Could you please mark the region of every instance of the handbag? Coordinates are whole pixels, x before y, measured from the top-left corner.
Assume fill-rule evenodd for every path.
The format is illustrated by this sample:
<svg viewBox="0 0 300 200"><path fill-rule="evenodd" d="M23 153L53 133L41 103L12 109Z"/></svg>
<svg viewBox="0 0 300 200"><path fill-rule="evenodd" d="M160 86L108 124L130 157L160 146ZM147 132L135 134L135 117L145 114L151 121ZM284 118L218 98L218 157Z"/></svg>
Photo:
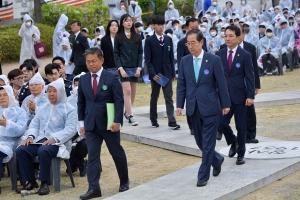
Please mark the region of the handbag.
<svg viewBox="0 0 300 200"><path fill-rule="evenodd" d="M48 55L48 53L44 42L40 42L35 44L34 43L34 48L36 55L37 58L40 58Z"/></svg>

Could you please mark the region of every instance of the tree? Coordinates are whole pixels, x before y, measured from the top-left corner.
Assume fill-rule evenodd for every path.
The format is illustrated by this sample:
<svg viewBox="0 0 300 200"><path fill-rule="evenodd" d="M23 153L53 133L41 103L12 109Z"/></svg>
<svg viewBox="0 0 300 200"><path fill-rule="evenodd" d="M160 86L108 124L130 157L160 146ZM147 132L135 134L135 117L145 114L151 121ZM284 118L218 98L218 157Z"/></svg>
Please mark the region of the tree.
<svg viewBox="0 0 300 200"><path fill-rule="evenodd" d="M34 18L35 22L40 23L42 23L42 17L41 4L41 0L34 0Z"/></svg>

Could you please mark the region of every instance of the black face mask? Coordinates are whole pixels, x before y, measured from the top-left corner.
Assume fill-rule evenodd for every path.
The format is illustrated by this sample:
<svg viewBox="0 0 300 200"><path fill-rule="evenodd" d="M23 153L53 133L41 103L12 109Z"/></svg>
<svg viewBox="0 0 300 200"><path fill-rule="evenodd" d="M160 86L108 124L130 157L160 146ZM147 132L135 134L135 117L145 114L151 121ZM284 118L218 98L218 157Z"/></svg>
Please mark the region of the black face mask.
<svg viewBox="0 0 300 200"><path fill-rule="evenodd" d="M185 34L186 34L186 30L181 31Z"/></svg>
<svg viewBox="0 0 300 200"><path fill-rule="evenodd" d="M208 21L206 20L202 21L208 23Z"/></svg>
<svg viewBox="0 0 300 200"><path fill-rule="evenodd" d="M244 29L244 30L247 35L250 31L250 29Z"/></svg>

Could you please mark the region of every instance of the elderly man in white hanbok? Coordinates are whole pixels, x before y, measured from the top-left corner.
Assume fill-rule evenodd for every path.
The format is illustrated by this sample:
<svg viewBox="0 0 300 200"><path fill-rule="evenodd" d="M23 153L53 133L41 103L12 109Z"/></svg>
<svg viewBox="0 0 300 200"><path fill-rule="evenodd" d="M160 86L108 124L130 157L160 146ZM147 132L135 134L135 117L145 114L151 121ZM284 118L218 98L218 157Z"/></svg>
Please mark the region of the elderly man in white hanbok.
<svg viewBox="0 0 300 200"><path fill-rule="evenodd" d="M168 9L165 12L165 21L167 21L175 19L179 19L180 16L178 11L179 10L175 9L174 2L171 0L169 0L167 5Z"/></svg>
<svg viewBox="0 0 300 200"><path fill-rule="evenodd" d="M68 17L64 14L62 14L59 19L57 24L54 30L53 39L53 57L57 56L61 49L62 33L66 32L65 26L67 25L68 21Z"/></svg>
<svg viewBox="0 0 300 200"><path fill-rule="evenodd" d="M31 122L35 115L38 111L38 109L42 107L44 104L49 102L47 96L47 95L45 92L45 83L42 77L38 71L30 80L29 83L29 87L31 94L32 95L27 96L22 103L21 109L22 108L26 111L28 119L27 123L27 127L29 127L30 122Z"/></svg>
<svg viewBox="0 0 300 200"><path fill-rule="evenodd" d="M65 91L64 79L60 78L59 79L49 84L47 91L49 102L40 108L31 122L28 130L25 135L27 139L23 141L21 145L17 148L16 153L20 171L20 178L22 182L27 182L23 189L26 190L31 190L39 187L35 179L32 159L37 156L38 156L40 167L39 179L41 182L40 190L38 191L39 195L47 195L50 191L47 184L49 176L51 164L51 160L56 157L60 157L66 159L68 159L70 155L69 153L71 148L71 138L76 134L77 120L77 116L76 109L71 104L67 102L67 97Z"/></svg>
<svg viewBox="0 0 300 200"><path fill-rule="evenodd" d="M18 106L18 104L15 99L12 87L8 85L0 86L0 117L1 115L0 122L0 172L2 172L3 163L8 163L13 156L15 142L19 142L20 138L25 132L27 119L26 114L24 110Z"/></svg>
<svg viewBox="0 0 300 200"><path fill-rule="evenodd" d="M39 28L32 24L34 24L34 22L31 17L27 14L25 14L23 18L23 22L24 22L21 27L18 34L22 38L22 42L20 56L20 66L26 59L30 59L32 58L37 62L38 66L42 66L42 61L36 57L36 54L34 49L34 45L35 43L40 41L40 33Z"/></svg>

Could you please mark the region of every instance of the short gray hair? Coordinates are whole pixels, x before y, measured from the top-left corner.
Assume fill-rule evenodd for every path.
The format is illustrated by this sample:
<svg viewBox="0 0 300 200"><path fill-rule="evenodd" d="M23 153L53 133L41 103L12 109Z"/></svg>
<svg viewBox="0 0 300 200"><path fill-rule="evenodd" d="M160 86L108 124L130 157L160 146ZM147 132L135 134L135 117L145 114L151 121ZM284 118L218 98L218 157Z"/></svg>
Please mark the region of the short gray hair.
<svg viewBox="0 0 300 200"><path fill-rule="evenodd" d="M103 53L101 49L97 47L94 47L87 49L83 55L86 59L87 54L88 55L94 55L96 54L99 59L102 59L103 57Z"/></svg>

